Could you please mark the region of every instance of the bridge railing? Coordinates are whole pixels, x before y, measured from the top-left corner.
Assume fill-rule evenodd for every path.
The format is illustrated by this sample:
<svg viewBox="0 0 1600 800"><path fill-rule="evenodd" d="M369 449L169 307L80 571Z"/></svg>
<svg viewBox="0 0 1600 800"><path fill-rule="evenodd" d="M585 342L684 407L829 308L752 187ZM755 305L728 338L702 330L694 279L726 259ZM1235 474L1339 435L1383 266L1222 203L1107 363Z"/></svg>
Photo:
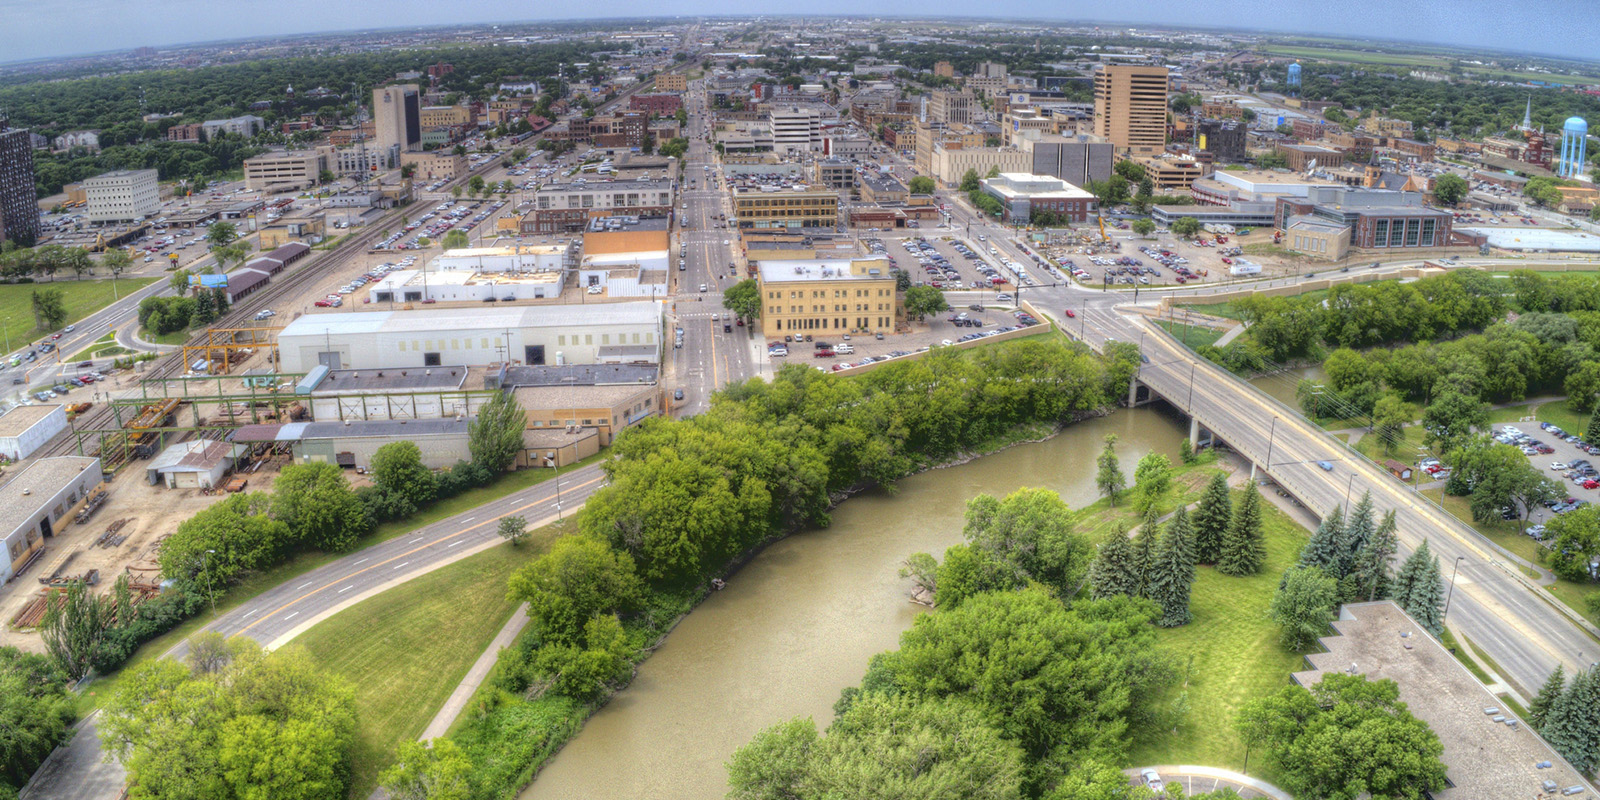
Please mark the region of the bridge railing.
<svg viewBox="0 0 1600 800"><path fill-rule="evenodd" d="M1286 416L1299 419L1316 430L1323 430L1302 411L1258 390L1231 372L1213 363L1188 347L1159 326L1147 325L1147 335L1159 337L1181 351L1186 351L1200 364L1196 369L1206 371L1207 377L1217 377L1235 384L1237 388L1264 399ZM1439 502L1413 489L1412 496L1434 508L1443 518L1453 522L1455 530L1516 566L1539 570L1536 566L1506 549L1454 515ZM1600 629L1525 575L1521 568L1502 570L1525 587L1544 599L1590 635L1600 637ZM1373 485L1379 480L1396 480L1388 471L1350 444L1324 431L1325 437L1342 447L1351 463L1365 468L1362 477ZM1272 473L1270 465L1259 454L1251 459L1263 466L1270 476L1319 516L1331 512L1331 508L1319 511L1309 500L1309 496L1284 476ZM1189 409L1184 409L1215 433L1217 428Z"/></svg>

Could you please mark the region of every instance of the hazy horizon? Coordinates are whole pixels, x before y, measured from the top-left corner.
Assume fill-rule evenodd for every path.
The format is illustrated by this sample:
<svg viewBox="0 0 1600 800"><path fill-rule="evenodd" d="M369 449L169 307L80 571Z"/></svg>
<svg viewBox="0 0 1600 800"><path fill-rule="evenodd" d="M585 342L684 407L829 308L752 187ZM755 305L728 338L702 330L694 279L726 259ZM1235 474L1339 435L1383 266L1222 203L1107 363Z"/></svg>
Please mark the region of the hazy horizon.
<svg viewBox="0 0 1600 800"><path fill-rule="evenodd" d="M619 2L588 16L519 17L505 5L484 0L461 0L448 6L414 0L329 4L300 0L280 0L267 15L239 2L208 0L70 0L51 6L17 0L0 0L0 19L7 19L7 47L0 50L0 63L53 58L65 58L137 48L181 46L213 41L447 25L513 24L635 17L793 15L793 8L765 0L643 3ZM1014 18L1156 27L1194 27L1245 32L1358 37L1591 60L1600 42L1588 21L1593 7L1578 0L1526 0L1516 18L1528 21L1509 29L1505 28L1506 4L1479 0L1349 0L1331 18L1325 3L1254 0L1148 0L1138 5L1141 17L1104 17L1106 6L1077 0L1047 4L1033 0L1006 0L988 6L993 15L973 15L970 5L939 0L918 5L914 18ZM906 12L889 4L878 7L824 0L811 8L813 15L883 16L891 19ZM1576 26L1548 26L1544 20L1566 17L1580 21ZM1386 19L1405 19L1406 28L1382 24Z"/></svg>

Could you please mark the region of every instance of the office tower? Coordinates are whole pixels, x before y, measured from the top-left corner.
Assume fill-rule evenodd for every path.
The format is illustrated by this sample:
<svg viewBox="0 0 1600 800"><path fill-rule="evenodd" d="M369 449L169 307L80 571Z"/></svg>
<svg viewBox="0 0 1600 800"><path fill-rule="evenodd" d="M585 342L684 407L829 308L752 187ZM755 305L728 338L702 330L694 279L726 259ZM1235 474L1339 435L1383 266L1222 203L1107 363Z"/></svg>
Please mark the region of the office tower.
<svg viewBox="0 0 1600 800"><path fill-rule="evenodd" d="M20 244L30 246L36 242L41 232L30 131L23 129L8 129L6 119L0 116L0 240L10 239Z"/></svg>
<svg viewBox="0 0 1600 800"><path fill-rule="evenodd" d="M375 140L380 148L401 152L420 149L421 145L420 97L418 84L401 84L375 89L373 95L373 115L375 122Z"/></svg>
<svg viewBox="0 0 1600 800"><path fill-rule="evenodd" d="M1166 142L1167 99L1169 79L1168 69L1162 66L1138 65L1108 65L1100 68L1094 75L1095 103L1095 133L1116 146L1119 151L1134 155L1154 154L1164 151Z"/></svg>

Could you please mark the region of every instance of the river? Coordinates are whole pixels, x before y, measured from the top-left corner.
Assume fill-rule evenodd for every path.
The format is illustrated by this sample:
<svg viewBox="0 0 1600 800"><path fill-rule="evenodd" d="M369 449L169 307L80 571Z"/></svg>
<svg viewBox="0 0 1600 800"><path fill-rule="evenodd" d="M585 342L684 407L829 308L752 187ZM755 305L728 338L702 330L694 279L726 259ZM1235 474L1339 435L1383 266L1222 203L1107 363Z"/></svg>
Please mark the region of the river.
<svg viewBox="0 0 1600 800"><path fill-rule="evenodd" d="M1117 433L1120 464L1130 478L1138 458L1154 450L1174 459L1187 427L1173 415L1147 407L1078 423L1047 442L1023 445L956 467L934 470L902 480L895 491L861 494L836 508L829 528L800 532L772 545L684 619L659 650L642 665L632 685L611 699L521 795L521 800L594 800L598 798L647 797L657 800L711 800L727 793L725 761L760 729L796 716L810 716L825 728L841 689L858 683L872 655L893 648L922 608L907 602L908 581L897 576L900 563L909 554L923 550L941 556L946 547L960 542L964 502L982 492L1001 496L1023 486L1054 488L1073 509L1095 502L1095 459L1106 433Z"/></svg>

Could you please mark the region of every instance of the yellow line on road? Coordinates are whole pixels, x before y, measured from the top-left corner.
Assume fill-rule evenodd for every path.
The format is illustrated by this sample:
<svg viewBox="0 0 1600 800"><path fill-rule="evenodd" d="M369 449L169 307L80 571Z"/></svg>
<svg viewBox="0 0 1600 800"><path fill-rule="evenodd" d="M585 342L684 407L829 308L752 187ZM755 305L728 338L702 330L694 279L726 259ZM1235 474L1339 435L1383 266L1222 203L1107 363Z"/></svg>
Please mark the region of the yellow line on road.
<svg viewBox="0 0 1600 800"><path fill-rule="evenodd" d="M235 635L242 634L261 622L272 617L298 603L339 583L343 583L353 578L425 549L461 536L488 525L498 523L499 517L495 517L418 547L403 552L383 561L360 570L305 593L283 604L267 614L262 615L254 621L237 631ZM512 514L548 502L548 497L513 509L505 513ZM606 479L604 475L567 489L571 491L576 491Z"/></svg>

